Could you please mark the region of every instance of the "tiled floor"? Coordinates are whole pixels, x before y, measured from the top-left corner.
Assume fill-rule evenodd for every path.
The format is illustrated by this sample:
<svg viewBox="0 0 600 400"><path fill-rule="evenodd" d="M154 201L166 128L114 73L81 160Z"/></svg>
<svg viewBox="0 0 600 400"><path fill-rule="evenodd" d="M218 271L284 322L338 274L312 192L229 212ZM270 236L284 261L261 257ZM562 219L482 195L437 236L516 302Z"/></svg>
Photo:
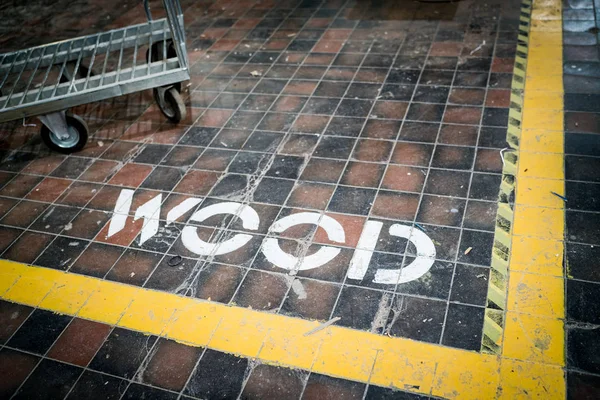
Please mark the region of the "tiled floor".
<svg viewBox="0 0 600 400"><path fill-rule="evenodd" d="M567 246L566 261L568 277L567 286L567 358L569 370L567 377L570 397L574 399L591 399L597 397L600 387L600 352L597 345L599 338L600 310L596 299L600 293L600 277L597 266L600 244L600 62L599 30L600 3L591 1L565 2L564 21L565 146L565 166L567 206L566 218L567 236Z"/></svg>
<svg viewBox="0 0 600 400"><path fill-rule="evenodd" d="M239 396L244 399L289 399L293 398L318 399L426 399L427 397L330 377L310 372L260 364L254 360L242 358L208 349L183 345L176 342L77 318L72 318L0 301L0 314L5 322L5 316L12 316L10 325L3 325L0 341L5 346L0 352L0 371L4 379L0 383L0 398L8 398L16 391L15 398L122 399L176 399L181 393L181 399L227 399Z"/></svg>
<svg viewBox="0 0 600 400"><path fill-rule="evenodd" d="M327 1L223 1L183 2L192 76L187 89L188 118L177 126L166 121L147 92L77 108L94 133L84 151L67 157L50 152L41 144L35 119L0 125L2 154L0 166L0 244L1 258L263 311L325 321L339 316L338 325L388 336L406 338L474 351L480 351L500 182L508 116L520 2L495 0L450 3ZM0 383L1 397L31 398L45 392L53 398L232 398L370 398L426 398L298 370L290 370L76 318L1 302L0 372L9 378ZM592 134L598 126L595 94L566 96L567 134L567 180L568 205L576 210L598 211L593 182L598 182ZM579 232L572 237L568 294L590 311L598 308L587 298L570 294L596 290L592 272L578 248L600 242L596 230L579 227L594 221L594 213L567 212L567 228ZM378 269L407 268L420 254L410 240L390 234L390 227L399 223L426 234L437 249L434 263L425 275L407 282L374 283ZM92 23L94 13L107 16L83 2L75 15L88 15L85 26L90 32L145 20L137 2L119 2L125 11ZM346 276L367 221L383 223L363 280ZM332 240L323 229L304 223L279 233L271 227L277 220L300 213L316 213L339 222L346 236L343 242ZM189 221L194 211L231 201L250 206L260 218L257 229L249 229L240 219L218 214L200 222ZM232 252L203 254L191 250L181 231L194 226L199 238L212 244L243 234L252 236L244 246ZM598 54L583 46L568 46L564 59L593 74L598 71ZM128 190L135 191L124 229L109 237L110 221L118 199ZM291 272L264 255L265 241L276 238L282 250L299 260ZM0 27L0 44L17 49L41 40L37 30L29 37L15 36L14 27ZM301 270L296 267L325 244L340 252L319 268ZM44 42L82 33L79 25L60 30L73 22L63 14L64 19L39 18L54 23ZM597 331L578 326L569 331L570 346L581 354L593 341ZM134 216L142 206L161 217L157 234L143 242L141 234L145 221ZM599 374L597 359L569 358L574 367ZM191 198L199 201L167 226L169 211ZM594 311L581 316L568 315L575 323L597 324ZM565 86L590 91L590 84L565 77ZM571 379L597 383L597 376L573 374ZM575 34L564 39L597 41L595 35ZM594 11L572 13L579 20Z"/></svg>

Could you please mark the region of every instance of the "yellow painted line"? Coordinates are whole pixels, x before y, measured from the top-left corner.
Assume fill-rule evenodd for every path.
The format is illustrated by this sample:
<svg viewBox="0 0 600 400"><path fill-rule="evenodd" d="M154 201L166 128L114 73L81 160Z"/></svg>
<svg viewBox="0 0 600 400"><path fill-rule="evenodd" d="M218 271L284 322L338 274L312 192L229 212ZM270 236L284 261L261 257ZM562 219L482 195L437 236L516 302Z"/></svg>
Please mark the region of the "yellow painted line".
<svg viewBox="0 0 600 400"><path fill-rule="evenodd" d="M201 346L250 358L259 358L264 362L309 370L347 379L446 397L476 398L493 398L498 384L499 357L481 354L400 338L393 338L336 326L331 326L308 336L304 334L319 326L319 322L299 319L150 290L90 277L2 260L0 264L0 295L3 299L96 321L113 324L120 327L169 338L188 345Z"/></svg>
<svg viewBox="0 0 600 400"><path fill-rule="evenodd" d="M501 353L494 355L472 352L400 338L392 338L333 325L310 335L305 335L320 323L220 304L49 269L0 260L0 297L6 300L165 337L193 346L202 346L279 365L309 370L328 375L441 397L467 399L520 398L565 399L564 364L564 279L562 270L564 223L564 204L547 194L550 187L560 195L564 178L562 146L563 117L562 108L562 49L560 0L545 0L534 3L522 114L523 123L518 153L516 196L512 232L511 258L508 269L507 300Z"/></svg>
<svg viewBox="0 0 600 400"><path fill-rule="evenodd" d="M563 258L564 248L564 202L549 192L564 194L564 127L562 61L562 20L560 0L543 0L534 2L531 19L528 60L524 96L523 122L519 148L511 260L509 270L507 311L500 372L501 397L513 399L524 398L565 399L564 357L565 347L564 323L565 313Z"/></svg>

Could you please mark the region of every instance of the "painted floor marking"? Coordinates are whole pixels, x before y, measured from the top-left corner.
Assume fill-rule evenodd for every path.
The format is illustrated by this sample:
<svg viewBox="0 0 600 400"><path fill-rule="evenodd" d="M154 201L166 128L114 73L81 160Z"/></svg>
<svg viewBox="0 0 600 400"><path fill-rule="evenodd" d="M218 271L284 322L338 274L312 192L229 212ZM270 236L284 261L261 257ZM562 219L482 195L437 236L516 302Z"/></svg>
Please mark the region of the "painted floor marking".
<svg viewBox="0 0 600 400"><path fill-rule="evenodd" d="M435 262L436 250L434 243L428 235L417 228L396 223L389 227L390 236L403 238L412 243L416 250L413 261L400 269L377 269L373 282L378 284L395 285L409 282L418 279L429 271ZM261 250L267 260L279 268L291 271L304 271L321 267L333 260L341 251L340 247L322 246L316 253L300 258L281 250L278 239L268 237L262 243ZM279 219L271 225L269 232L277 234L299 225L314 225L323 229L329 240L341 245L347 243L344 227L333 217L316 212L298 212ZM253 235L237 233L230 239L216 243L208 243L198 236L197 227L186 225L181 232L182 244L191 252L200 256L217 256L235 252L249 243ZM348 279L363 281L383 227L383 222L367 220L350 263ZM260 223L260 216L250 205L234 202L220 202L197 210L190 218L191 222L201 223L214 216L223 215L230 215L242 220L243 228L252 231L258 230ZM162 195L159 194L136 209L133 220L144 219L139 241L140 246L159 232ZM107 236L102 239L107 239L125 229L131 208L134 191L129 189L122 189L115 205ZM187 198L167 212L166 226L170 225L203 200L196 198Z"/></svg>
<svg viewBox="0 0 600 400"><path fill-rule="evenodd" d="M562 271L564 222L564 205L558 197L547 197L548 182L552 183L553 190L561 195L564 177L562 137L563 125L562 100L562 62L547 62L562 59L562 37L561 2L557 0L535 1L533 9L523 115L522 137L519 153L512 253L509 271L506 323L501 355L482 354L400 338L394 338L331 325L310 335L304 335L320 325L315 322L194 299L55 270L4 261L0 261L0 297L6 300L165 337L190 345L203 346L246 357L255 357L265 362L309 370L328 375L442 397L468 399L505 398L509 399L530 398L561 399L565 398L564 359L564 283Z"/></svg>

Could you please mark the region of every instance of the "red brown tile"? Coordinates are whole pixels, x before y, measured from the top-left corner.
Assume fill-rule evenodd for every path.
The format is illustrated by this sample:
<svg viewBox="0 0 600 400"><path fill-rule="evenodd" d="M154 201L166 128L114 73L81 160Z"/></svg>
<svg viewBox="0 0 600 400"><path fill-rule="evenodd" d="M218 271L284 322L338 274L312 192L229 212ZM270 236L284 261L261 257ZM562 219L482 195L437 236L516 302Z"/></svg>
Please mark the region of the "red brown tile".
<svg viewBox="0 0 600 400"><path fill-rule="evenodd" d="M459 42L434 42L431 47L430 56L444 56L448 57L457 56L461 54L462 46L463 48L463 43Z"/></svg>
<svg viewBox="0 0 600 400"><path fill-rule="evenodd" d="M138 164L132 163L128 163L118 170L118 172L110 179L109 184L120 186L124 186L128 187L137 188L147 177L153 169L153 167L149 165Z"/></svg>
<svg viewBox="0 0 600 400"><path fill-rule="evenodd" d="M88 167L88 168L79 178L80 180L96 182L102 183L107 181L117 172L119 167L119 163L115 161L97 160Z"/></svg>
<svg viewBox="0 0 600 400"><path fill-rule="evenodd" d="M143 382L159 387L175 391L181 391L184 387L201 354L203 349L199 347L187 346L168 339L161 338L158 341L152 356L147 366L141 372Z"/></svg>
<svg viewBox="0 0 600 400"><path fill-rule="evenodd" d="M131 158L140 148L140 144L133 143L129 142L114 142L107 150L107 151L102 154L101 158L110 160L119 161L125 161Z"/></svg>
<svg viewBox="0 0 600 400"><path fill-rule="evenodd" d="M372 114L378 118L395 119L399 120L403 119L405 115L408 108L408 104L403 102L389 101L377 101L373 109Z"/></svg>
<svg viewBox="0 0 600 400"><path fill-rule="evenodd" d="M289 292L282 307L281 313L287 315L306 319L321 320L328 320L337 299L341 286L334 284L299 278L297 278L297 282L293 283L296 285L301 285L306 295L300 295L293 290Z"/></svg>
<svg viewBox="0 0 600 400"><path fill-rule="evenodd" d="M345 161L312 158L306 166L300 178L303 180L330 183L336 183L344 170L345 165Z"/></svg>
<svg viewBox="0 0 600 400"><path fill-rule="evenodd" d="M494 58L492 65L491 71L497 73L511 73L513 70L515 61L514 58Z"/></svg>
<svg viewBox="0 0 600 400"><path fill-rule="evenodd" d="M334 219L341 224L344 229L345 235L345 239L344 246L352 247L356 247L366 221L366 218L357 216L333 213L326 213L326 215ZM340 243L337 243L329 240L327 233L323 229L318 227L313 240L315 243L335 245Z"/></svg>
<svg viewBox="0 0 600 400"><path fill-rule="evenodd" d="M68 232L70 236L72 236L87 239L93 239L104 226L111 216L109 214L101 211L83 209L71 222L72 227Z"/></svg>
<svg viewBox="0 0 600 400"><path fill-rule="evenodd" d="M21 235L23 231L19 229L7 227L0 227L0 251L4 251L9 246Z"/></svg>
<svg viewBox="0 0 600 400"><path fill-rule="evenodd" d="M468 124L475 125L479 124L481 120L482 108L477 107L473 107L455 106L447 105L443 120L445 123L464 124Z"/></svg>
<svg viewBox="0 0 600 400"><path fill-rule="evenodd" d="M9 183L0 190L0 195L5 196L22 198L34 188L38 183L42 181L43 177L36 176L30 175L20 174L9 182Z"/></svg>
<svg viewBox="0 0 600 400"><path fill-rule="evenodd" d="M65 179L50 178L48 177L38 184L26 197L28 199L37 201L48 202L54 202L69 186L73 181Z"/></svg>
<svg viewBox="0 0 600 400"><path fill-rule="evenodd" d="M18 199L4 198L0 197L0 219L14 207L19 201Z"/></svg>
<svg viewBox="0 0 600 400"><path fill-rule="evenodd" d="M106 276L106 279L139 286L142 286L143 284L158 264L162 258L162 254L155 253L132 249L127 249Z"/></svg>
<svg viewBox="0 0 600 400"><path fill-rule="evenodd" d="M320 133L324 130L326 126L329 121L330 117L326 116L306 115L300 115L296 120L292 128L293 132L310 133Z"/></svg>
<svg viewBox="0 0 600 400"><path fill-rule="evenodd" d="M0 382L0 396L6 398L10 398L17 390L26 379L38 363L39 359L38 357L25 353L5 348L0 351L0 374L3 378Z"/></svg>
<svg viewBox="0 0 600 400"><path fill-rule="evenodd" d="M30 307L23 305L0 300L0 344L5 344L27 318L33 310Z"/></svg>
<svg viewBox="0 0 600 400"><path fill-rule="evenodd" d="M174 192L183 193L194 195L207 195L218 180L221 174L216 172L193 170L189 170L177 186L173 190Z"/></svg>
<svg viewBox="0 0 600 400"><path fill-rule="evenodd" d="M428 166L433 152L433 145L405 142L397 142L396 146L392 155L392 163L417 166Z"/></svg>
<svg viewBox="0 0 600 400"><path fill-rule="evenodd" d="M390 165L387 170L382 183L382 187L387 189L400 191L421 192L425 181L425 170L420 168L411 167L394 165Z"/></svg>
<svg viewBox="0 0 600 400"><path fill-rule="evenodd" d="M53 359L77 365L83 367L87 366L108 335L111 329L109 325L77 318L74 318L67 328L65 329L49 351L47 356Z"/></svg>
<svg viewBox="0 0 600 400"><path fill-rule="evenodd" d="M360 139L357 143L352 156L354 159L362 161L385 162L389 159L393 146L393 142L380 140Z"/></svg>
<svg viewBox="0 0 600 400"><path fill-rule="evenodd" d="M46 234L33 232L26 232L10 246L2 256L3 258L14 261L28 264L33 263L50 242L54 239L54 236Z"/></svg>
<svg viewBox="0 0 600 400"><path fill-rule="evenodd" d="M438 225L455 226L460 226L465 204L464 200L436 196L424 195L417 216L417 221L420 222Z"/></svg>
<svg viewBox="0 0 600 400"><path fill-rule="evenodd" d="M210 127L222 127L229 119L234 112L230 110L218 110L208 109L204 113L196 123L195 125L199 126Z"/></svg>
<svg viewBox="0 0 600 400"><path fill-rule="evenodd" d="M352 32L352 30L350 29L327 29L323 35L323 39L332 40L344 40L348 38Z"/></svg>
<svg viewBox="0 0 600 400"><path fill-rule="evenodd" d="M288 206L313 209L324 210L326 207L334 191L335 186L323 184L303 182L297 185L292 192L287 203Z"/></svg>
<svg viewBox="0 0 600 400"><path fill-rule="evenodd" d="M69 272L73 272L96 277L102 277L106 274L121 255L123 251L120 247L107 245L99 243L91 243L88 247L71 267Z"/></svg>
<svg viewBox="0 0 600 400"><path fill-rule="evenodd" d="M478 149L477 151L475 163L475 171L501 173L503 165L502 164L502 159L498 150L488 149Z"/></svg>
<svg viewBox="0 0 600 400"><path fill-rule="evenodd" d="M284 88L283 93L293 95L302 95L306 96L311 95L316 87L318 82L314 81L293 80L288 83L288 85Z"/></svg>
<svg viewBox="0 0 600 400"><path fill-rule="evenodd" d="M56 202L60 204L68 205L73 206L84 207L96 194L101 187L102 186L98 184L75 181L67 190L66 189Z"/></svg>
<svg viewBox="0 0 600 400"><path fill-rule="evenodd" d="M478 126L460 125L443 125L440 131L440 134L438 139L439 143L467 146L474 146L477 144L478 132Z"/></svg>
<svg viewBox="0 0 600 400"><path fill-rule="evenodd" d="M49 174L64 161L65 156L55 155L50 156L36 159L30 163L27 167L24 168L22 172L27 173L41 175L47 175Z"/></svg>
<svg viewBox="0 0 600 400"><path fill-rule="evenodd" d="M312 51L316 52L327 53L338 53L343 46L344 42L340 40L335 40L321 39L314 47Z"/></svg>
<svg viewBox="0 0 600 400"><path fill-rule="evenodd" d="M419 195L415 193L400 193L382 190L377 195L372 210L372 214L378 217L411 221L413 220L417 211L419 203Z"/></svg>
<svg viewBox="0 0 600 400"><path fill-rule="evenodd" d="M129 246L135 239L137 237L143 226L143 219L139 219L134 222L132 217L128 217L125 227L119 232L109 237L108 234L109 224L106 224L95 237L95 241L121 246Z"/></svg>
<svg viewBox="0 0 600 400"><path fill-rule="evenodd" d="M510 106L510 99L511 91L507 89L489 89L487 93L486 100L486 107L499 107L506 108Z"/></svg>
<svg viewBox="0 0 600 400"><path fill-rule="evenodd" d="M3 224L26 228L44 212L49 205L31 201L23 200L8 213L4 217L1 221Z"/></svg>
<svg viewBox="0 0 600 400"><path fill-rule="evenodd" d="M346 185L366 187L378 187L381 178L385 169L383 165L369 163L353 162L349 162L341 179L341 183Z"/></svg>
<svg viewBox="0 0 600 400"><path fill-rule="evenodd" d="M400 129L401 121L383 120L369 119L365 125L363 132L362 131L361 136L372 138L381 139L392 139L392 140L396 138Z"/></svg>
<svg viewBox="0 0 600 400"><path fill-rule="evenodd" d="M473 89L459 88L455 88L450 92L449 103L459 104L464 105L483 105L485 97L485 91L481 89Z"/></svg>

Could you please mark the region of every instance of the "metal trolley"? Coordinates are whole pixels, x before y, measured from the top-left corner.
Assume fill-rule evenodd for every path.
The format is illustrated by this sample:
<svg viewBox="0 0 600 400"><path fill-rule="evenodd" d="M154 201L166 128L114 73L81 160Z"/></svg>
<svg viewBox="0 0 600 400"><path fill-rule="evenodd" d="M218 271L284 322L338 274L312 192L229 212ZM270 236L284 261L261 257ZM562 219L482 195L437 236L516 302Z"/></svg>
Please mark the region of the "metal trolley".
<svg viewBox="0 0 600 400"><path fill-rule="evenodd" d="M85 147L88 136L87 124L78 116L65 111L69 108L152 88L155 99L164 115L174 123L186 118L186 109L181 96L181 82L190 79L183 24L183 14L179 0L162 0L167 17L153 20L148 1L144 0L144 7L149 22L8 53L0 54L0 123L37 115L42 123L41 134L44 143L53 150L69 154Z"/></svg>

